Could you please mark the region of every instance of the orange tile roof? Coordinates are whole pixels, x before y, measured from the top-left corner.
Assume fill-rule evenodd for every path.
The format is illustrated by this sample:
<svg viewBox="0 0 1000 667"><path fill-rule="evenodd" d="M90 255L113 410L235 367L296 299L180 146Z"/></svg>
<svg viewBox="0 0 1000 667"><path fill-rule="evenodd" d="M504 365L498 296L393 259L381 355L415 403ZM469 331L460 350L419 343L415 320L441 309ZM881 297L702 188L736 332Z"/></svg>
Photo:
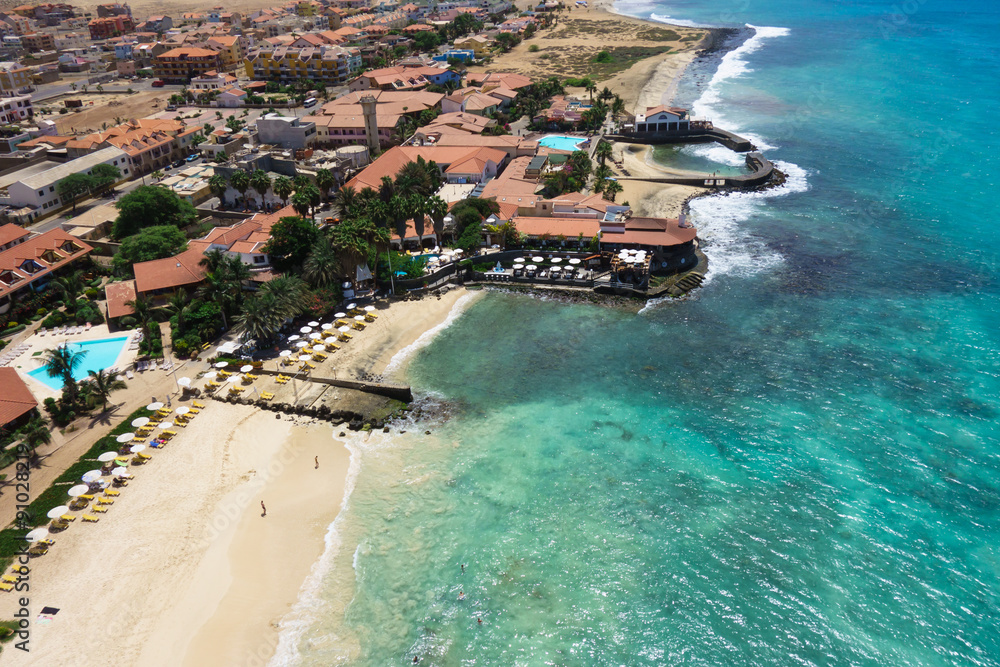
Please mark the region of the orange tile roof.
<svg viewBox="0 0 1000 667"><path fill-rule="evenodd" d="M31 233L26 230L13 223L8 223L0 227L0 246L2 246L29 235Z"/></svg>
<svg viewBox="0 0 1000 667"><path fill-rule="evenodd" d="M125 304L136 299L136 284L134 280L128 281L108 284L105 289L107 301L107 310L108 318L111 319L133 314L135 309L131 306Z"/></svg>
<svg viewBox="0 0 1000 667"><path fill-rule="evenodd" d="M34 281L88 254L93 249L90 245L70 235L61 229L57 228L28 239L10 249L0 252L0 297L22 288ZM25 262L30 260L38 266L33 273L23 268ZM48 259L44 258L50 251L54 253Z"/></svg>
<svg viewBox="0 0 1000 667"><path fill-rule="evenodd" d="M447 168L449 165L476 157L494 162L499 165L506 157L506 153L498 149L480 147L472 148L436 146L396 146L385 152L364 170L349 181L349 185L359 190L365 187L379 188L382 176L395 176L404 165L412 161L416 161L419 155L428 161L433 160L441 167Z"/></svg>
<svg viewBox="0 0 1000 667"><path fill-rule="evenodd" d="M0 367L0 384L3 388L0 398L0 425L9 424L37 407L38 403L28 387L15 369L7 367Z"/></svg>
<svg viewBox="0 0 1000 667"><path fill-rule="evenodd" d="M138 263L133 266L135 275L136 290L139 294L164 289L170 289L200 283L206 274L206 267L199 265L204 255L204 250L209 245L205 242L192 241L189 245L188 249L172 257Z"/></svg>

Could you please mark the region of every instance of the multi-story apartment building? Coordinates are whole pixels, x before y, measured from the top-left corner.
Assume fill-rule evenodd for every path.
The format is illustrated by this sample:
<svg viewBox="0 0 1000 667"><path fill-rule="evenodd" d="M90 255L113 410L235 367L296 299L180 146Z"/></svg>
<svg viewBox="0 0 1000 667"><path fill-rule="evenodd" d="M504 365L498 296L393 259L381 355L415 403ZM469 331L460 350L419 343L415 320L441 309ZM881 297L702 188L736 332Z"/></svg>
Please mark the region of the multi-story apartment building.
<svg viewBox="0 0 1000 667"><path fill-rule="evenodd" d="M300 79L312 79L328 85L343 85L350 79L352 72L361 67L361 55L359 49L334 46L323 46L302 48L282 47L263 45L253 50L245 60L246 74L252 79L271 80L285 82Z"/></svg>
<svg viewBox="0 0 1000 667"><path fill-rule="evenodd" d="M170 50L154 58L153 67L154 75L165 81L180 83L185 82L192 78L202 76L211 71L219 71L222 67L222 58L218 52L207 49L184 47Z"/></svg>
<svg viewBox="0 0 1000 667"><path fill-rule="evenodd" d="M80 32L60 32L55 35L54 42L55 50L60 51L79 48L87 48L90 42L88 35Z"/></svg>
<svg viewBox="0 0 1000 667"><path fill-rule="evenodd" d="M126 15L112 16L97 18L89 22L88 27L90 33L91 39L96 40L107 39L111 37L128 33L134 31L135 24L130 16Z"/></svg>
<svg viewBox="0 0 1000 667"><path fill-rule="evenodd" d="M223 70L228 72L233 70L243 63L245 56L245 48L246 38L236 35L219 35L208 38L205 43L206 48L217 51L221 58Z"/></svg>
<svg viewBox="0 0 1000 667"><path fill-rule="evenodd" d="M30 91L32 88L31 69L14 62L0 62L0 94L7 95Z"/></svg>
<svg viewBox="0 0 1000 667"><path fill-rule="evenodd" d="M31 119L33 115L33 109L30 95L21 95L23 96L6 97L0 98L0 123L9 124L13 124L18 123L23 120Z"/></svg>
<svg viewBox="0 0 1000 667"><path fill-rule="evenodd" d="M21 44L23 48L30 52L48 51L52 51L56 49L55 41L55 37L51 34L37 32L28 34L21 35Z"/></svg>

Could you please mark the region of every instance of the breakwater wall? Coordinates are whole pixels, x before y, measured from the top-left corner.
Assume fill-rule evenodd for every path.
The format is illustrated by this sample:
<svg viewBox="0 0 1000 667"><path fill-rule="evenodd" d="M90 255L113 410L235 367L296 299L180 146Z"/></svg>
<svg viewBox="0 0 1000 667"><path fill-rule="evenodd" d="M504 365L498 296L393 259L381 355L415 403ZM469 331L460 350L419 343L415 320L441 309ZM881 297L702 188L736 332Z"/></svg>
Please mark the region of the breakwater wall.
<svg viewBox="0 0 1000 667"><path fill-rule="evenodd" d="M382 383L322 377L311 374L307 376L296 375L297 380L313 382L374 394L408 403L413 401L412 389L408 386L386 383ZM280 372L267 369L259 369L254 373L277 376ZM290 370L288 374L295 375L295 372Z"/></svg>
<svg viewBox="0 0 1000 667"><path fill-rule="evenodd" d="M750 174L735 176L729 176L721 177L708 175L695 177L673 176L640 177L624 176L616 177L620 182L629 180L701 187L717 187L746 188L759 186L768 183L775 171L774 165L761 154L753 151L746 156L747 167L753 170Z"/></svg>
<svg viewBox="0 0 1000 667"><path fill-rule="evenodd" d="M735 134L719 128L698 128L689 130L679 130L668 132L653 132L618 134L608 134L604 138L611 141L652 145L663 144L690 143L705 143L716 142L736 152L746 152L756 150L751 141Z"/></svg>

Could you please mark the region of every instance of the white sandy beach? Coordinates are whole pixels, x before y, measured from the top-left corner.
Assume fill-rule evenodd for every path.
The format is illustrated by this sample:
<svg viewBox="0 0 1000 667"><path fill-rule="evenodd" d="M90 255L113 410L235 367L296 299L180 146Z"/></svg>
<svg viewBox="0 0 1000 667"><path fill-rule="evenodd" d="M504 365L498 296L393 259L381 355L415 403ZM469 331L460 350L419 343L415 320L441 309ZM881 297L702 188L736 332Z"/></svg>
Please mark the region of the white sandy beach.
<svg viewBox="0 0 1000 667"><path fill-rule="evenodd" d="M111 659L118 665L265 664L277 646L279 621L293 607L303 582L325 548L324 535L342 507L351 457L330 424L207 400L205 409L145 466L135 468L133 480L98 524L83 524L79 518L65 531L54 535L55 544L46 556L32 560L30 606L33 620L44 605L60 609L50 623L32 623L31 654L4 650L4 665L84 665ZM379 320L336 353L339 364L380 372L398 350L414 344L426 331L443 323L465 290L455 289L439 297L396 303L380 312ZM0 597L0 618L12 618L17 598L7 595ZM267 517L261 517L261 499L267 506Z"/></svg>

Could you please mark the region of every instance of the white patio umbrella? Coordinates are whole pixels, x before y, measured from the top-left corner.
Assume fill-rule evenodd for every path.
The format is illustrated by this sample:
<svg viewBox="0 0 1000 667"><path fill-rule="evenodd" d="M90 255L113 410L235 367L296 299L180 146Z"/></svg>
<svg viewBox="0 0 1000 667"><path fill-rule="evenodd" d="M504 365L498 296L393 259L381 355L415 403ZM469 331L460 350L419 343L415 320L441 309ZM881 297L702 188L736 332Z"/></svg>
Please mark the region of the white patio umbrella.
<svg viewBox="0 0 1000 667"><path fill-rule="evenodd" d="M177 380L177 385L184 387L190 387L192 380L188 377L182 377Z"/></svg>
<svg viewBox="0 0 1000 667"><path fill-rule="evenodd" d="M135 433L123 433L116 438L117 443L125 443L131 441L135 437Z"/></svg>
<svg viewBox="0 0 1000 667"><path fill-rule="evenodd" d="M103 475L102 471L98 470L91 470L84 474L81 479L88 484L97 480Z"/></svg>
<svg viewBox="0 0 1000 667"><path fill-rule="evenodd" d="M563 258L555 257L551 259L551 261L552 263L557 264L561 262Z"/></svg>
<svg viewBox="0 0 1000 667"><path fill-rule="evenodd" d="M516 264L514 264L512 268L516 270L522 269L524 268L524 264L518 263Z"/></svg>
<svg viewBox="0 0 1000 667"><path fill-rule="evenodd" d="M128 471L126 467L118 467L113 469L111 474L115 477L122 477L127 475Z"/></svg>
<svg viewBox="0 0 1000 667"><path fill-rule="evenodd" d="M216 371L212 371L205 373L203 377L209 380L213 380L218 376L218 372Z"/></svg>
<svg viewBox="0 0 1000 667"><path fill-rule="evenodd" d="M131 447L130 450L131 453L136 454L146 449L148 447L144 444L138 444Z"/></svg>
<svg viewBox="0 0 1000 667"><path fill-rule="evenodd" d="M175 409L176 414L182 415L186 414L190 412L190 408L187 406L180 406Z"/></svg>
<svg viewBox="0 0 1000 667"><path fill-rule="evenodd" d="M279 353L279 357L286 358L292 355L292 351L290 350L284 350Z"/></svg>
<svg viewBox="0 0 1000 667"><path fill-rule="evenodd" d="M132 427L140 428L148 424L150 419L146 417L141 417L134 419L131 423Z"/></svg>
<svg viewBox="0 0 1000 667"><path fill-rule="evenodd" d="M338 328L338 332L345 333L347 332L351 329L347 326L342 326Z"/></svg>
<svg viewBox="0 0 1000 667"><path fill-rule="evenodd" d="M161 402L152 402L146 406L146 410L155 411L160 409L165 405Z"/></svg>
<svg viewBox="0 0 1000 667"><path fill-rule="evenodd" d="M314 351L323 352L326 350L326 346L324 344L320 343L313 346Z"/></svg>
<svg viewBox="0 0 1000 667"><path fill-rule="evenodd" d="M309 343L306 341L300 341L296 343L296 347L301 348L299 349L303 348L308 347Z"/></svg>
<svg viewBox="0 0 1000 667"><path fill-rule="evenodd" d="M312 328L309 326L302 326L299 331L303 334L307 334L311 332Z"/></svg>
<svg viewBox="0 0 1000 667"><path fill-rule="evenodd" d="M171 421L165 421L158 424L157 427L161 429L168 429L173 427L174 423Z"/></svg>
<svg viewBox="0 0 1000 667"><path fill-rule="evenodd" d="M312 327L316 327L320 325L321 324L317 321L310 321L309 323L308 321L308 326Z"/></svg>
<svg viewBox="0 0 1000 667"><path fill-rule="evenodd" d="M294 334L290 336L286 339L290 342L293 341L298 340L301 338L298 334Z"/></svg>
<svg viewBox="0 0 1000 667"><path fill-rule="evenodd" d="M245 365L240 368L241 373L248 373L252 371L254 366L250 365Z"/></svg>
<svg viewBox="0 0 1000 667"><path fill-rule="evenodd" d="M329 330L334 327L332 323L325 323L321 325L321 329L325 331Z"/></svg>
<svg viewBox="0 0 1000 667"><path fill-rule="evenodd" d="M55 519L68 512L70 507L64 505L54 507L47 512L46 516L51 519Z"/></svg>
<svg viewBox="0 0 1000 667"><path fill-rule="evenodd" d="M576 258L572 258L568 260L570 264L575 265L581 264L581 260Z"/></svg>
<svg viewBox="0 0 1000 667"><path fill-rule="evenodd" d="M544 261L544 257L540 256L534 256L533 258L532 256L532 261L536 263L540 263Z"/></svg>
<svg viewBox="0 0 1000 667"><path fill-rule="evenodd" d="M354 317L354 320L360 322L364 322L365 318L361 315L358 315Z"/></svg>
<svg viewBox="0 0 1000 667"><path fill-rule="evenodd" d="M537 270L538 267L534 264L530 264L525 266L525 269L531 271Z"/></svg>
<svg viewBox="0 0 1000 667"><path fill-rule="evenodd" d="M220 361L215 364L215 368L222 369L228 366L229 362L224 361Z"/></svg>
<svg viewBox="0 0 1000 667"><path fill-rule="evenodd" d="M119 455L113 451L108 451L110 452L105 452L101 454L97 457L99 461L104 462L108 462L114 460Z"/></svg>
<svg viewBox="0 0 1000 667"><path fill-rule="evenodd" d="M517 257L519 258L514 258L513 262L518 263L523 263L527 260L523 257Z"/></svg>
<svg viewBox="0 0 1000 667"><path fill-rule="evenodd" d="M241 381L242 377L241 375L235 375L228 377L227 381L234 384L236 383L240 381Z"/></svg>
<svg viewBox="0 0 1000 667"><path fill-rule="evenodd" d="M309 333L309 338L313 340L317 340L321 338L321 334L315 332L310 334Z"/></svg>
<svg viewBox="0 0 1000 667"><path fill-rule="evenodd" d="M72 487L68 490L68 495L74 498L88 493L89 489L87 485L80 484Z"/></svg>
<svg viewBox="0 0 1000 667"><path fill-rule="evenodd" d="M344 312L338 312L334 314L335 319L336 318L341 318L346 317L346 313Z"/></svg>
<svg viewBox="0 0 1000 667"><path fill-rule="evenodd" d="M31 542L35 542L46 539L49 534L48 529L44 527L40 527L35 529L31 531L25 536L27 540Z"/></svg>
<svg viewBox="0 0 1000 667"><path fill-rule="evenodd" d="M350 303L347 307L348 310L352 310L356 308L358 304L354 303Z"/></svg>
<svg viewBox="0 0 1000 667"><path fill-rule="evenodd" d="M369 306L365 306L364 309L367 312L372 312L376 310L374 306L368 305Z"/></svg>

